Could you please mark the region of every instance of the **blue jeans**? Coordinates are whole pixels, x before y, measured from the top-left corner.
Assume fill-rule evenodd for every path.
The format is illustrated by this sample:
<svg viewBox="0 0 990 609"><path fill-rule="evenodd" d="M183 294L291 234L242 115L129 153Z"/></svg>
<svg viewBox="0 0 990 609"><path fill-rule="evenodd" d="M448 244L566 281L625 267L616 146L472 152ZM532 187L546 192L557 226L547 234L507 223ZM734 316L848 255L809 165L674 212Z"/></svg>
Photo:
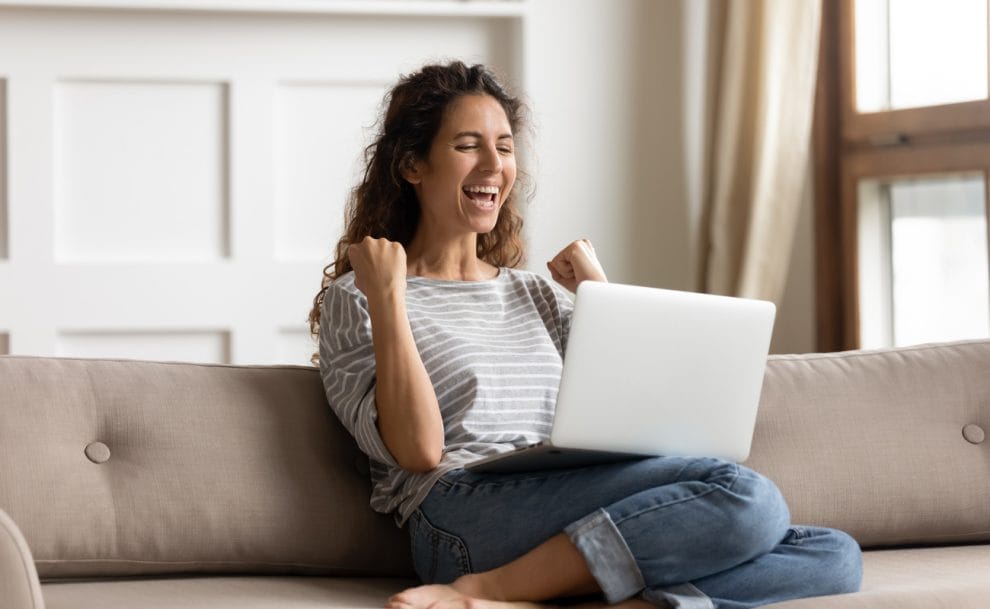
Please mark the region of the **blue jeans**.
<svg viewBox="0 0 990 609"><path fill-rule="evenodd" d="M415 567L423 582L447 583L466 573L486 571L508 563L560 532L565 532L578 549L610 604L638 595L659 605L663 600L678 608L741 609L796 598L857 591L862 577L861 553L854 539L837 530L789 526L789 510L774 483L743 466L715 459L659 457L593 467L514 474L480 474L456 469L440 479L408 523Z"/></svg>

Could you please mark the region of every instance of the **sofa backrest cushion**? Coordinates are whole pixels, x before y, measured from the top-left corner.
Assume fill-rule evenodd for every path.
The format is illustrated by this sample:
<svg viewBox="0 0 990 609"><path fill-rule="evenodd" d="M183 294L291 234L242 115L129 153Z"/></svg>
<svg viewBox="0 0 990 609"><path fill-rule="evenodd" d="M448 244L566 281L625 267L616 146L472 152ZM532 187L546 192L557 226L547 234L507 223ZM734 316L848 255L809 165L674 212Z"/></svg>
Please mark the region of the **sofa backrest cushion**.
<svg viewBox="0 0 990 609"><path fill-rule="evenodd" d="M391 520L369 509L370 484L361 453L330 412L317 369L286 366L260 367L4 356L0 360L0 503L24 533L43 578L188 572L239 572L374 575L412 575L407 541Z"/></svg>
<svg viewBox="0 0 990 609"><path fill-rule="evenodd" d="M322 573L362 575L412 575L407 542L390 518L372 513L364 458L328 409L317 370L290 366L226 366L176 363L0 356L0 505L24 532L42 577L156 574L187 572ZM775 480L788 499L794 522L832 526L848 531L865 547L990 541L990 438L983 439L990 430L990 340L884 350L771 357L768 363L752 453L747 464Z"/></svg>
<svg viewBox="0 0 990 609"><path fill-rule="evenodd" d="M793 522L833 526L851 533L864 547L990 541L990 438L983 439L990 430L990 341L982 340L884 350L808 355L773 356L768 363L752 453L747 464L775 480L790 503Z"/></svg>

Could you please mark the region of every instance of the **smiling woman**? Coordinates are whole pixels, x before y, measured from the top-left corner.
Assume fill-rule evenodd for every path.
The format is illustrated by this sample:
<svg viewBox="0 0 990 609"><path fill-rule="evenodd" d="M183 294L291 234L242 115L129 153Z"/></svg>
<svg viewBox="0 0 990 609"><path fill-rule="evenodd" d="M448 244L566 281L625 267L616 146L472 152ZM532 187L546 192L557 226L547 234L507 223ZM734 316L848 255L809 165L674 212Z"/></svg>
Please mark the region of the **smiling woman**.
<svg viewBox="0 0 990 609"><path fill-rule="evenodd" d="M408 247L419 227L422 213L415 185L406 179L419 171L429 172L435 146L441 146L474 158L488 154L482 148L482 128L450 127L445 140L433 138L440 131L444 117L462 105L468 110L491 110L493 101L502 112L490 120L505 121L488 128L497 130L499 152L513 157L513 178L507 181L500 175L496 186L501 188L498 221L490 231L477 234L476 257L491 266L519 267L526 257L521 234L523 222L518 209L520 187L512 188L516 178L513 137L525 126L525 108L519 100L508 93L491 72L482 66L469 67L458 61L446 66L425 66L420 72L403 77L391 92L377 138L365 150L365 175L353 192L346 211L345 233L338 242L334 261L324 269L323 280L309 317L311 333L318 334L321 307L327 286L335 279L353 270L348 251L351 245L359 243L367 236L386 239ZM459 104L460 98L488 101L482 104Z"/></svg>
<svg viewBox="0 0 990 609"><path fill-rule="evenodd" d="M412 186L420 203L421 216L419 229L406 251L413 262L409 268L413 275L428 275L436 264L436 257L459 249L473 254L477 234L486 234L494 230L504 201L510 197L516 176L512 129L503 106L490 95L464 95L453 101L425 159L417 160L402 170L403 176ZM489 263L482 273L485 277L494 275L498 270Z"/></svg>
<svg viewBox="0 0 990 609"><path fill-rule="evenodd" d="M569 294L583 281L608 281L589 241L574 240L547 263L552 279L516 268L522 259L521 223L515 209L517 168L514 148L520 108L484 67L455 64L428 67L403 79L392 92L380 137L370 149L364 182L356 189L335 264L327 268L310 317L319 341L320 370L330 406L370 460L372 507L408 527L416 572L428 586L406 590L387 601L388 609L535 609L534 602L590 593L604 597L590 606L664 604L743 609L790 598L850 591L859 585L861 567L859 549L849 536L826 528L790 527L788 508L772 481L743 466L715 459L661 457L564 470L503 474L469 472L466 463L549 439L573 308Z"/></svg>

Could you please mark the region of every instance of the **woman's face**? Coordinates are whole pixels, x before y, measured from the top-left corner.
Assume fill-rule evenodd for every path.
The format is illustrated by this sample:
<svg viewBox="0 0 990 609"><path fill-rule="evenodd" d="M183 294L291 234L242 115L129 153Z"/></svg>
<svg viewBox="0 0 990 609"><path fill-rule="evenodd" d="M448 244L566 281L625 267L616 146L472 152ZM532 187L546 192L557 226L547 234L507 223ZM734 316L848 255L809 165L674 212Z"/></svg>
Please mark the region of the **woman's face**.
<svg viewBox="0 0 990 609"><path fill-rule="evenodd" d="M421 207L420 229L453 237L468 233L487 233L494 229L502 204L509 195L516 176L513 135L507 116L498 101L488 95L465 95L452 102L432 143L427 160L415 161L412 171L405 172L406 179L414 185Z"/></svg>

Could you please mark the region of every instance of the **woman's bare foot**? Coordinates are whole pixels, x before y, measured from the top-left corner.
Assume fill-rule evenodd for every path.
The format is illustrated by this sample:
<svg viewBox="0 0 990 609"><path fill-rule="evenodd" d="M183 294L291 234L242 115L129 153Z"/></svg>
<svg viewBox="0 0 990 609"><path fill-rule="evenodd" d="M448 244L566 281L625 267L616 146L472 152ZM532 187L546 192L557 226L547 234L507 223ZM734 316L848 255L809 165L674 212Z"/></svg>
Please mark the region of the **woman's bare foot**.
<svg viewBox="0 0 990 609"><path fill-rule="evenodd" d="M385 605L385 609L547 609L550 606L527 602L508 602L479 598L460 591L455 587L458 582L451 585L427 585L408 589L389 598Z"/></svg>
<svg viewBox="0 0 990 609"><path fill-rule="evenodd" d="M407 589L389 598L385 605L385 609L425 609L434 603L457 599L466 596L449 585L425 585Z"/></svg>
<svg viewBox="0 0 990 609"><path fill-rule="evenodd" d="M462 604L465 598L477 601L505 601L498 588L497 582L491 581L492 575L467 574L460 577L449 585L426 585L408 589L390 598L386 607L390 609L428 609L432 604L454 601ZM398 607L392 604L403 606Z"/></svg>
<svg viewBox="0 0 990 609"><path fill-rule="evenodd" d="M498 601L473 597L459 591L451 585L429 585L408 589L390 598L385 605L386 609L559 609L551 605L520 601L514 602ZM629 599L614 605L609 605L603 601L593 601L571 606L569 609L661 609L642 599Z"/></svg>

